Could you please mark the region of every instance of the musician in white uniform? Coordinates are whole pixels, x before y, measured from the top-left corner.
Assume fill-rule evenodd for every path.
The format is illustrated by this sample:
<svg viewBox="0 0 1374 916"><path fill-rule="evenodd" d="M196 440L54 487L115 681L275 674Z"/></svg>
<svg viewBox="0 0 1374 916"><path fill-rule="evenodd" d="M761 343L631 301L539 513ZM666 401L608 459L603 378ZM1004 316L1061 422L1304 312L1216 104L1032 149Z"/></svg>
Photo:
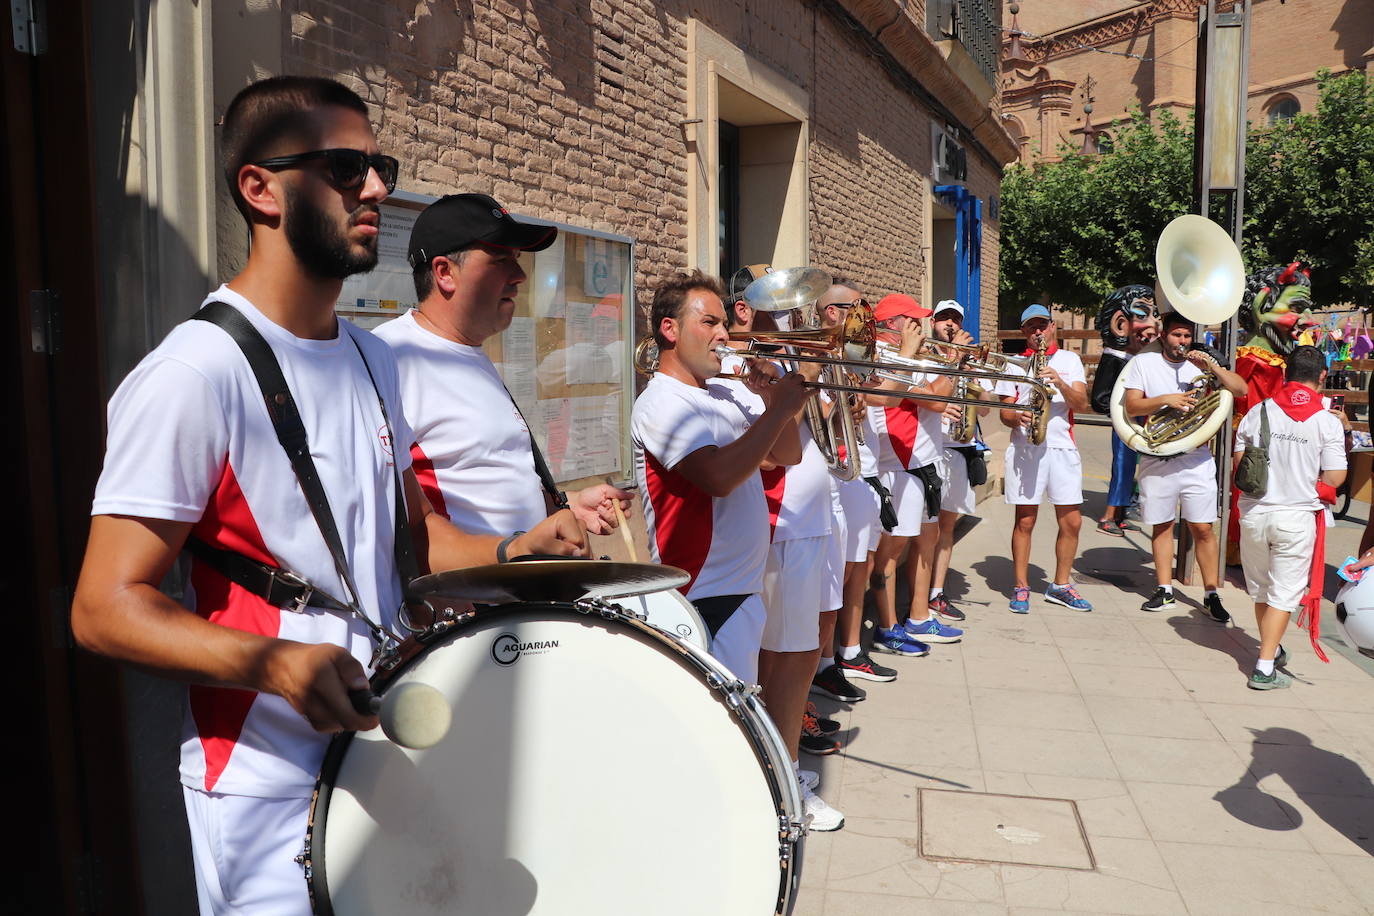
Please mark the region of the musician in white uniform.
<svg viewBox="0 0 1374 916"><path fill-rule="evenodd" d="M1023 310L1020 327L1028 345L1023 355L1033 356L1043 342L1046 362L1039 378L1054 386L1045 441L1038 445L1030 441L1026 431L1033 421L1030 412L1001 409L999 418L1012 431L1005 461L1005 500L1016 508L1011 542L1015 585L1009 608L1014 613L1029 613L1030 603L1028 580L1029 554L1040 502L1047 496L1054 507L1058 529L1055 546L1055 575L1044 596L1047 601L1077 610L1091 611L1091 604L1079 595L1069 579L1081 529L1082 477L1081 458L1073 438L1073 413L1088 409L1089 401L1082 363L1077 354L1059 347L1055 340L1055 325L1047 307L1036 303ZM1026 404L1031 401L1032 387L1027 385L1000 381L994 391L1004 403Z"/></svg>
<svg viewBox="0 0 1374 916"><path fill-rule="evenodd" d="M1186 453L1165 459L1141 453L1137 472L1143 525L1151 526L1153 555L1158 588L1141 606L1146 611L1170 610L1176 605L1173 591L1174 521L1181 517L1186 523L1195 543L1197 560L1204 584L1204 606L1214 620L1225 623L1231 618L1218 597L1218 543L1213 527L1217 517L1218 488L1215 462L1208 442L1202 442ZM1140 352L1126 365L1119 383L1124 389L1123 405L1127 415L1143 419L1165 409L1184 414L1194 410L1195 386L1209 371L1231 394L1244 399L1247 389L1244 379L1221 366L1205 349L1189 349L1193 341L1194 322L1176 311L1163 315L1159 350Z"/></svg>

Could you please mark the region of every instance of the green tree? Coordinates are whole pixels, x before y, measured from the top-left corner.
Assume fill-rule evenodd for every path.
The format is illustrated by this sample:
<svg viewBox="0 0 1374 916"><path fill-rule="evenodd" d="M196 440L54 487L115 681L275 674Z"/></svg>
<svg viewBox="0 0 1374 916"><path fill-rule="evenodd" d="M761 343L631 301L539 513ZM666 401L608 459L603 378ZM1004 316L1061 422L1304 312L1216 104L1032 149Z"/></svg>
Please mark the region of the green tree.
<svg viewBox="0 0 1374 916"><path fill-rule="evenodd" d="M1168 221L1191 210L1193 126L1163 109L1149 122L1136 111L1128 122L1114 125L1112 151L1091 157L1061 146L1062 160L1008 168L1002 183L1000 305L1004 318L1019 311L1029 301L1047 300L1076 311L1094 313L1107 293L1121 285L1134 282L1154 283L1154 244ZM1247 181L1243 251L1248 269L1300 258L1312 264L1315 302L1368 302L1374 282L1374 81L1358 70L1336 77L1319 73L1319 110L1273 126L1252 126L1247 137Z"/></svg>

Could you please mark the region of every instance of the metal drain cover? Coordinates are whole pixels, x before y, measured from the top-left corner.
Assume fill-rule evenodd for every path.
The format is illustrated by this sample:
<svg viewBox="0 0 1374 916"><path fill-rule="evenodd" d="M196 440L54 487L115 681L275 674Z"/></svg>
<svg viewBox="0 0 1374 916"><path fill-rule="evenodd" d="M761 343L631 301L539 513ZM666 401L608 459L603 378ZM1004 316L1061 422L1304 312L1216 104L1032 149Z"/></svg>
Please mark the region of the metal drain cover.
<svg viewBox="0 0 1374 916"><path fill-rule="evenodd" d="M1075 803L1071 800L931 789L921 788L919 809L920 853L925 858L1091 870L1096 866Z"/></svg>

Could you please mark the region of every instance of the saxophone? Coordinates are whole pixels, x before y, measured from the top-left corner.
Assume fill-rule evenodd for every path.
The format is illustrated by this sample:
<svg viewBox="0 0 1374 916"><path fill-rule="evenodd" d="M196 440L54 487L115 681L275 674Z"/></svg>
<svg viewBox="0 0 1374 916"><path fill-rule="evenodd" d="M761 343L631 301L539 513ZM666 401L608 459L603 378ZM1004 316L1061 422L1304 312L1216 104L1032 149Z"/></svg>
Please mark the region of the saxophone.
<svg viewBox="0 0 1374 916"><path fill-rule="evenodd" d="M1032 412L1033 423L1026 431L1027 439L1034 445L1043 444L1046 438L1053 389L1045 382L1031 386L1030 406L1036 409ZM1035 350L1026 369L1028 377L1038 382L1048 362L1048 342L1042 333L1036 337Z"/></svg>

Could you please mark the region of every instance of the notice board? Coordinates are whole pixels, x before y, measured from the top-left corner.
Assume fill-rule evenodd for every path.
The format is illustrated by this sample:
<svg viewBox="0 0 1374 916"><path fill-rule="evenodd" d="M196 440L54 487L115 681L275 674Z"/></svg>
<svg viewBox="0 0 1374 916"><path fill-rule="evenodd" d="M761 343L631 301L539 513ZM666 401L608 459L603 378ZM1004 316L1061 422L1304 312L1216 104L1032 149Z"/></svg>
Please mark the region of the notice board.
<svg viewBox="0 0 1374 916"><path fill-rule="evenodd" d="M615 482L630 476L629 420L634 388L632 357L634 325L633 307L634 243L632 238L511 213L518 221L558 227L557 241L545 251L523 253L520 262L528 277L517 292L515 315L507 329L484 345L535 435L557 480L572 489L610 478ZM436 198L396 191L381 206L378 266L371 272L345 280L337 305L339 314L368 329L396 317L416 304L411 272L405 253L415 216Z"/></svg>

